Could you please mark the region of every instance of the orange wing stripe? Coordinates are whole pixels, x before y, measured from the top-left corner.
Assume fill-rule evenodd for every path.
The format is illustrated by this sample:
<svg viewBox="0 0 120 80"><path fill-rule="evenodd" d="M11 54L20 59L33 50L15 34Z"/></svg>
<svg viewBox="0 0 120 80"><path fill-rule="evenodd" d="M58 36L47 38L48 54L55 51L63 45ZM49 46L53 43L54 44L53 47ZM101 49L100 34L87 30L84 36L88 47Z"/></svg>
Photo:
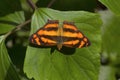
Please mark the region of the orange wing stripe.
<svg viewBox="0 0 120 80"><path fill-rule="evenodd" d="M36 38L35 40L38 46L39 44L40 46L39 38Z"/></svg>
<svg viewBox="0 0 120 80"><path fill-rule="evenodd" d="M82 41L81 42L78 48L81 48L85 43L86 42Z"/></svg>
<svg viewBox="0 0 120 80"><path fill-rule="evenodd" d="M72 25L64 24L64 28L73 29L71 30L77 31L77 28L76 27Z"/></svg>
<svg viewBox="0 0 120 80"><path fill-rule="evenodd" d="M66 45L66 44L70 45L72 45L70 44L75 45L79 43L79 40L71 40L73 41L69 41L62 43Z"/></svg>
<svg viewBox="0 0 120 80"><path fill-rule="evenodd" d="M79 32L77 36L79 38L83 38L83 34Z"/></svg>
<svg viewBox="0 0 120 80"><path fill-rule="evenodd" d="M74 37L79 38L83 38L83 34L81 33L77 33L67 32L63 32L63 36L66 37Z"/></svg>
<svg viewBox="0 0 120 80"><path fill-rule="evenodd" d="M35 34L34 33L33 38L36 38L38 36Z"/></svg>
<svg viewBox="0 0 120 80"><path fill-rule="evenodd" d="M82 39L86 42L87 42L87 38Z"/></svg>
<svg viewBox="0 0 120 80"><path fill-rule="evenodd" d="M54 43L55 45L56 41L51 40L47 38L41 37L41 40L45 43Z"/></svg>
<svg viewBox="0 0 120 80"><path fill-rule="evenodd" d="M58 27L58 24L48 24L44 27L46 28L50 28L53 27L51 28Z"/></svg>
<svg viewBox="0 0 120 80"><path fill-rule="evenodd" d="M39 32L38 30L38 35L46 35L53 36L57 36L57 32L56 31L52 31L40 30Z"/></svg>

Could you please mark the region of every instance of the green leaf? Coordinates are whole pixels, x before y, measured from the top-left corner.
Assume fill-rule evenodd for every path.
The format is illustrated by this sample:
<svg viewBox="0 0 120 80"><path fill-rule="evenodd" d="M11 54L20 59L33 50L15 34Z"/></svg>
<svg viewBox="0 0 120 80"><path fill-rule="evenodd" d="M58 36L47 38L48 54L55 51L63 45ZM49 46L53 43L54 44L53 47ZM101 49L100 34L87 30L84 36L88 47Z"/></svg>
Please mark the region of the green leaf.
<svg viewBox="0 0 120 80"><path fill-rule="evenodd" d="M101 42L100 29L101 21L98 14L82 11L59 11L51 9L46 8L42 8L37 10L36 10L32 18L31 29L31 34L35 32L46 23L48 19L53 20L58 20L61 22L65 20L68 21L75 22L75 23L80 30L90 39L92 45L89 47L78 49L79 48L73 49L64 49L63 51L53 50L53 48L38 48L30 46L29 45L27 49L26 56L24 66L24 71L30 79L31 78L33 77L36 80L81 80L79 79L86 80L97 80L98 78L100 62L99 54L100 52L100 40Z"/></svg>
<svg viewBox="0 0 120 80"><path fill-rule="evenodd" d="M108 0L110 1L106 0L99 0L99 1L109 8L109 9L117 15L120 15L120 9L119 4L120 6L120 0Z"/></svg>
<svg viewBox="0 0 120 80"><path fill-rule="evenodd" d="M116 80L115 77L115 69L113 67L109 66L101 66L100 71L99 80Z"/></svg>
<svg viewBox="0 0 120 80"><path fill-rule="evenodd" d="M18 11L20 12L15 12L10 14L3 17L0 17L0 34L6 33L7 32L11 30L16 26L19 24L24 22L25 21L24 14L22 11Z"/></svg>
<svg viewBox="0 0 120 80"><path fill-rule="evenodd" d="M5 42L4 36L0 36L0 80L20 80L19 76L14 67L11 61L6 48L5 45L4 41Z"/></svg>

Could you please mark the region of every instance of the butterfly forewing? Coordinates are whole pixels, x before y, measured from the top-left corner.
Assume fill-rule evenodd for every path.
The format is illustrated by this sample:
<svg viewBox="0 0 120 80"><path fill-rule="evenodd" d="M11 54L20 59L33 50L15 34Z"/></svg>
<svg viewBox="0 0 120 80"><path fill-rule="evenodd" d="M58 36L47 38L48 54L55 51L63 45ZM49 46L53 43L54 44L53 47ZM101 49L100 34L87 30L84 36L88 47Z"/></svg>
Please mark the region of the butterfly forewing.
<svg viewBox="0 0 120 80"><path fill-rule="evenodd" d="M64 21L63 24L63 46L72 47L77 48L81 48L87 46L91 45L90 44L89 40L84 36L82 32L81 33L73 23Z"/></svg>
<svg viewBox="0 0 120 80"><path fill-rule="evenodd" d="M57 34L58 26L59 22L56 20L52 21L54 20L50 21L52 20L48 20L48 21L45 25L45 26L41 28L35 33L30 37L30 43L38 46L52 46L57 44L57 36L58 38Z"/></svg>

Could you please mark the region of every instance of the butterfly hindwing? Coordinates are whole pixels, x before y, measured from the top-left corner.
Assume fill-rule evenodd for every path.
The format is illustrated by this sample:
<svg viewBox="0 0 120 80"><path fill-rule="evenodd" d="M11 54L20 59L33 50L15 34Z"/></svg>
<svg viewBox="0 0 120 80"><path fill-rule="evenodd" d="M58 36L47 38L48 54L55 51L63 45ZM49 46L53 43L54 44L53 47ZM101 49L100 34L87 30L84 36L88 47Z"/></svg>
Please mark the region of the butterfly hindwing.
<svg viewBox="0 0 120 80"><path fill-rule="evenodd" d="M90 44L89 40L84 36L82 32L81 33L73 23L64 21L63 24L63 46L72 47L77 48L81 48L87 46L91 45Z"/></svg>
<svg viewBox="0 0 120 80"><path fill-rule="evenodd" d="M56 20L52 21L54 20L50 21L52 20L47 20L49 21L45 24L46 25L41 28L30 37L30 43L34 45L41 46L52 46L57 44L56 40L57 38L57 34L58 26L59 22Z"/></svg>

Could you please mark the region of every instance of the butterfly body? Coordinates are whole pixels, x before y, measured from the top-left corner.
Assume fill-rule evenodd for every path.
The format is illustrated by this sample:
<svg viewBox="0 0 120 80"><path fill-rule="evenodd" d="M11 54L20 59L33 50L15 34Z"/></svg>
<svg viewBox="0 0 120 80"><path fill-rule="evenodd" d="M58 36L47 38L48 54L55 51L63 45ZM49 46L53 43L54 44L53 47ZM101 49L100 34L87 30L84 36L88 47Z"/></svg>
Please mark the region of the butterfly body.
<svg viewBox="0 0 120 80"><path fill-rule="evenodd" d="M61 24L60 25L58 20L48 20L48 22L41 28L30 37L30 43L35 45L42 46L57 46L59 51L62 47L63 46L76 48L80 48L85 47L90 45L90 43L87 37L84 36L77 28L73 23L65 21Z"/></svg>

